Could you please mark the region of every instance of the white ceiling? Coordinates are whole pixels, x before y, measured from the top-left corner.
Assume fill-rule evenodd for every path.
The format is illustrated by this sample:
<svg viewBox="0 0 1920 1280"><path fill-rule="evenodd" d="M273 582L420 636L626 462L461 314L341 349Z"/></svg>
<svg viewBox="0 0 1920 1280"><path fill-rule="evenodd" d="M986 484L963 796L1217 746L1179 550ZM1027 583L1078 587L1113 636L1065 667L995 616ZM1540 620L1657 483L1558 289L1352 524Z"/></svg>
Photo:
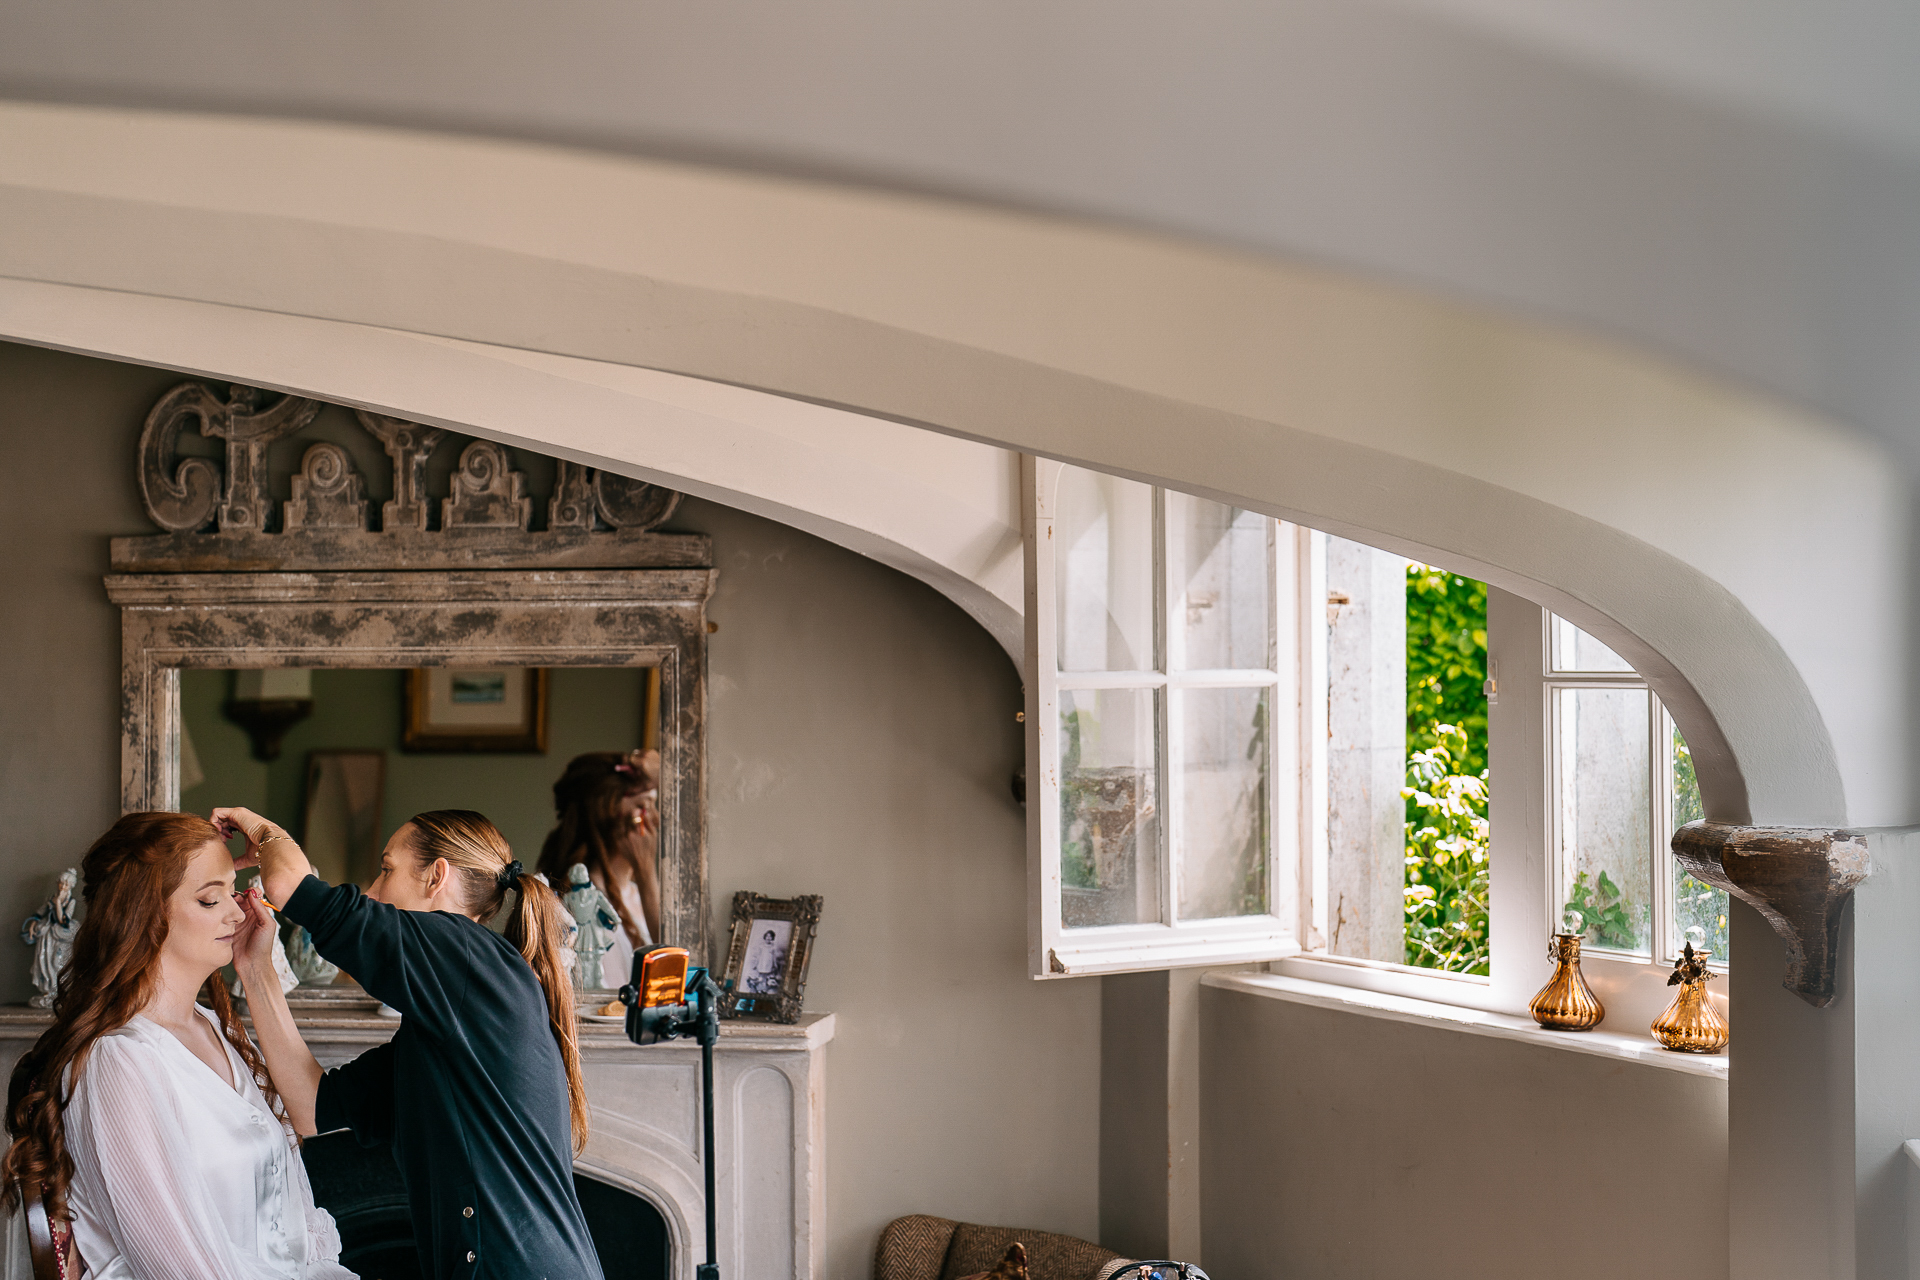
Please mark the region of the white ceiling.
<svg viewBox="0 0 1920 1280"><path fill-rule="evenodd" d="M494 134L916 190L1107 220L1308 258L1612 335L1746 381L1920 450L1920 78L1920 6L1852 0L1793 5L1781 0L1566 0L1212 0L1174 6L1149 0L816 0L808 4L666 0L361 0L265 7L237 0L12 0L0 8L0 97L318 117ZM246 183L245 172L209 172L207 182Z"/></svg>
<svg viewBox="0 0 1920 1280"><path fill-rule="evenodd" d="M1465 24L1571 61L1741 111L1857 136L1862 140L1920 155L1920 5L1900 0L1624 0L1392 0L1397 6Z"/></svg>

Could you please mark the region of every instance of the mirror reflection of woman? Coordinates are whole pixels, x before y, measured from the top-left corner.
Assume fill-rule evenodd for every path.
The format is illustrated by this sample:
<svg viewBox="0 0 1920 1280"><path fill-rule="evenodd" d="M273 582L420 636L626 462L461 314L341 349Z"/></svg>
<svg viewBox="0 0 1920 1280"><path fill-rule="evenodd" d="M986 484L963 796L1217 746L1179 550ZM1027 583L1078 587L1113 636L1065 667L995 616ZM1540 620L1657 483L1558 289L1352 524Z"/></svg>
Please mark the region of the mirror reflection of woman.
<svg viewBox="0 0 1920 1280"><path fill-rule="evenodd" d="M286 917L307 929L317 952L403 1016L392 1040L324 1073L303 1040L277 987L248 997L263 1050L300 1133L351 1129L363 1145L390 1148L405 1183L424 1276L603 1280L573 1181L573 1157L585 1146L588 1118L571 981L562 962L558 904L549 888L522 867L493 823L477 812L448 810L418 814L392 834L369 892L323 883L288 833L247 809L215 809L213 819L247 836L241 866L257 861L266 893ZM484 926L504 909L510 912L503 934Z"/></svg>
<svg viewBox="0 0 1920 1280"><path fill-rule="evenodd" d="M22 1181L36 1182L92 1280L354 1280L339 1264L340 1240L330 1215L316 1207L288 1114L260 1053L247 1037L218 970L236 962L251 1000L266 998L260 980L281 996L271 964L248 966L246 957L266 958L274 937L234 894L234 865L217 828L207 820L178 812L126 814L92 846L83 860L84 914L55 1003L53 1024L18 1062L9 1087L7 1121L14 1139L0 1166L10 1202Z"/></svg>
<svg viewBox="0 0 1920 1280"><path fill-rule="evenodd" d="M625 753L601 752L576 756L553 787L557 823L544 842L538 868L551 885L566 886L572 865L585 863L592 881L613 904L622 925L602 963L603 982L616 989L630 981L633 954L661 941L658 860L660 754L656 750Z"/></svg>

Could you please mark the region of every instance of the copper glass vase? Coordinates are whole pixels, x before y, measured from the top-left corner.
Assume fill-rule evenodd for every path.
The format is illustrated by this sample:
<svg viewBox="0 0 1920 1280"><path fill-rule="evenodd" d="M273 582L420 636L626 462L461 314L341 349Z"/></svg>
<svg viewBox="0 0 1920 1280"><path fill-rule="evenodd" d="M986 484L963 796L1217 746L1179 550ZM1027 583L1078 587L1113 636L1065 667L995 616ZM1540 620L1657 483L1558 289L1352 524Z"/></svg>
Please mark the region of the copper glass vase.
<svg viewBox="0 0 1920 1280"><path fill-rule="evenodd" d="M1587 1031L1599 1024L1604 1016L1604 1008L1587 983L1580 969L1582 935L1574 933L1554 934L1547 953L1556 965L1550 981L1530 1000L1529 1009L1537 1024L1550 1029L1576 1031Z"/></svg>
<svg viewBox="0 0 1920 1280"><path fill-rule="evenodd" d="M1672 1051L1708 1054L1717 1054L1725 1048L1730 1038L1729 1024L1712 1002L1706 986L1709 976L1705 953L1693 953L1689 944L1669 983L1680 988L1670 1005L1651 1026L1652 1035L1664 1047Z"/></svg>

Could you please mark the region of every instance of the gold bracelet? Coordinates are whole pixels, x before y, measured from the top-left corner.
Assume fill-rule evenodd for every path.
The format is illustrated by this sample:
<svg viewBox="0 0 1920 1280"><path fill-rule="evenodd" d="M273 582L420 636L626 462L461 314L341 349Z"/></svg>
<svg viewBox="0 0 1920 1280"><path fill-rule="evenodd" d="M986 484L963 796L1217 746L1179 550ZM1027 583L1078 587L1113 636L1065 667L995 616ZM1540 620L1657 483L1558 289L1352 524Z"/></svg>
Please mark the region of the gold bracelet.
<svg viewBox="0 0 1920 1280"><path fill-rule="evenodd" d="M284 833L277 835L271 836L264 840L256 841L256 851L263 849L267 845L276 841L285 840L291 841L294 838Z"/></svg>

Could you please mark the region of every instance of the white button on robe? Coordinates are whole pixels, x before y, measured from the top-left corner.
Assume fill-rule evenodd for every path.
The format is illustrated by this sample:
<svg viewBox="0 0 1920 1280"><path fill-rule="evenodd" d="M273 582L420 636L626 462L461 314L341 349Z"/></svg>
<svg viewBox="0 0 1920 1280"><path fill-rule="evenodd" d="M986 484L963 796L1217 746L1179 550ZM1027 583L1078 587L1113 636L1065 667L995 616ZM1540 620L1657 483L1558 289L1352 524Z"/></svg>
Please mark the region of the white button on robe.
<svg viewBox="0 0 1920 1280"><path fill-rule="evenodd" d="M316 1206L300 1154L211 1012L200 1008L221 1040L235 1084L230 1085L161 1026L140 1016L94 1044L64 1112L65 1136L77 1170L69 1194L77 1246L92 1280L356 1280L339 1264L340 1240L331 1216Z"/></svg>

